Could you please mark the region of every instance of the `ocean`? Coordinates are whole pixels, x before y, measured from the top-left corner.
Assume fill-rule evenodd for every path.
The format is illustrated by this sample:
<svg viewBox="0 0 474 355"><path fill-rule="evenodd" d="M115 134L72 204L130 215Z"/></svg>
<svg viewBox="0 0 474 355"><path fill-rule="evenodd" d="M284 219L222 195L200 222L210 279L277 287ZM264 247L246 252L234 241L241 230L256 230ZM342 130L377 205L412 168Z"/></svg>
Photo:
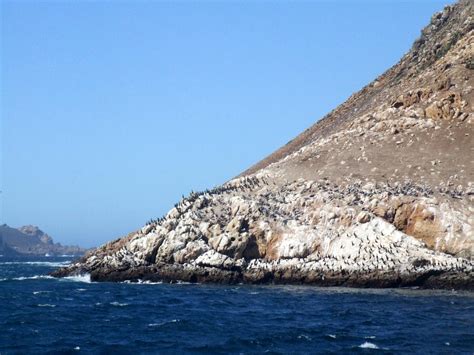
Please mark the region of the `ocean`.
<svg viewBox="0 0 474 355"><path fill-rule="evenodd" d="M0 354L51 353L153 354L198 353L268 353L273 354L306 353L461 353L472 354L474 350L474 294L466 292L401 289L375 290L371 289L323 288L304 286L220 286L192 284L169 284L91 283L87 276L63 279L53 279L47 273L72 261L67 257L29 259L14 259L0 258Z"/></svg>

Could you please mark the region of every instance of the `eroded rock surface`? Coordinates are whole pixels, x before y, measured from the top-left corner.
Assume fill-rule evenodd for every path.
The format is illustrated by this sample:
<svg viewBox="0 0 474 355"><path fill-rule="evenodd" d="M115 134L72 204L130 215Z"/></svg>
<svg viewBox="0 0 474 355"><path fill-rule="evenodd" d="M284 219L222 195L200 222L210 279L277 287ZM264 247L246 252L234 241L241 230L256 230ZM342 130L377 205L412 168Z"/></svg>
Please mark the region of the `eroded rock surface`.
<svg viewBox="0 0 474 355"><path fill-rule="evenodd" d="M232 181L215 190L193 195L183 200L162 219L153 222L125 238L105 245L87 256L80 262L60 271L59 275L73 273L90 273L95 280L156 279L209 282L263 282L308 283L328 285L376 286L422 285L428 281L450 274L457 275L455 281L448 279L447 287L458 287L460 274L463 285L471 282L474 263L467 257L473 254L472 219L463 212L469 193L459 189L434 191L427 187L404 183L392 185L386 184L355 183L343 187L326 181L308 181L303 179L282 185L276 185L263 177L244 177Z"/></svg>

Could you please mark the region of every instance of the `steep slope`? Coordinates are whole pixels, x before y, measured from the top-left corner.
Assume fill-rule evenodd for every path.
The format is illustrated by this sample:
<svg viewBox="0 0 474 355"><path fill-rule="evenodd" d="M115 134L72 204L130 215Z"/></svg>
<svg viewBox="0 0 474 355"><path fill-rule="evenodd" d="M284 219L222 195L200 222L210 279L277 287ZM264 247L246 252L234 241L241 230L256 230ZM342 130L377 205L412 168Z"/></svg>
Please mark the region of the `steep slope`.
<svg viewBox="0 0 474 355"><path fill-rule="evenodd" d="M447 8L442 12L433 15L430 24L422 31L422 35L413 45L412 49L392 68L351 97L345 102L293 140L242 174L247 175L254 173L282 159L319 139L327 138L340 131L347 130L349 124L357 124L357 120L366 116L382 115L384 117L373 117L377 121L401 117L416 118L456 118L460 115L462 108L467 106L466 114L471 109L473 94L471 89L473 82L471 71L474 67L471 31L473 27L472 6L468 1L462 1L460 5ZM442 113L432 107L425 113L428 105L435 103L448 104ZM321 156L320 163L324 164L328 160ZM312 174L313 179L325 174ZM377 131L386 130L380 124ZM338 146L334 146L332 151L337 151ZM381 173L374 177L383 177Z"/></svg>
<svg viewBox="0 0 474 355"><path fill-rule="evenodd" d="M123 238L105 245L89 254L80 262L55 272L57 276L88 272L94 280L182 280L195 282L306 283L326 285L373 286L409 286L474 288L474 216L474 128L473 102L474 34L472 4L468 1L462 1L434 15L420 38L400 62L292 141L235 179L214 190L193 194L179 203L164 217Z"/></svg>

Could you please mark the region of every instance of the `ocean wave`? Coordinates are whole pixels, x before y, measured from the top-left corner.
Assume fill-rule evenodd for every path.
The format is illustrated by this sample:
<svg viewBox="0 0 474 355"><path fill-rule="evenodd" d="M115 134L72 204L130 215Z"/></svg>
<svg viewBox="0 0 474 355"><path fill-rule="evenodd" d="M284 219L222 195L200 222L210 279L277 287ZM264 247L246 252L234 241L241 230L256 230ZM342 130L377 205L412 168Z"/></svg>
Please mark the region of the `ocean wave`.
<svg viewBox="0 0 474 355"><path fill-rule="evenodd" d="M24 276L13 278L6 278L0 279L0 282L5 281L20 281L29 280L48 279L53 279L53 277L48 275L35 275L33 276Z"/></svg>
<svg viewBox="0 0 474 355"><path fill-rule="evenodd" d="M299 335L298 334L298 339L304 339L308 341L311 341L312 339L310 336L303 334Z"/></svg>
<svg viewBox="0 0 474 355"><path fill-rule="evenodd" d="M57 306L53 304L39 304L36 306L41 307L48 307L53 308Z"/></svg>
<svg viewBox="0 0 474 355"><path fill-rule="evenodd" d="M116 302L111 302L110 305L120 307L124 307L130 305L127 303L121 303L114 301Z"/></svg>
<svg viewBox="0 0 474 355"><path fill-rule="evenodd" d="M35 295L49 293L52 291L34 291L33 294Z"/></svg>
<svg viewBox="0 0 474 355"><path fill-rule="evenodd" d="M124 284L141 285L160 285L164 283L163 281L155 281L136 279L138 280L126 280L119 282ZM171 283L167 283L167 284L180 285L190 285L194 283L183 281L178 280L176 281Z"/></svg>
<svg viewBox="0 0 474 355"><path fill-rule="evenodd" d="M134 284L145 285L154 285L163 284L163 282L162 281L152 282L154 281L144 280L139 279L136 281L126 280L121 283L127 284L131 284L136 285Z"/></svg>
<svg viewBox="0 0 474 355"><path fill-rule="evenodd" d="M152 323L148 324L148 327L158 327L163 326L169 324L182 322L181 321L180 319L173 319L169 321L166 321L158 323Z"/></svg>
<svg viewBox="0 0 474 355"><path fill-rule="evenodd" d="M22 262L18 261L12 262L0 262L0 265L34 265L43 266L58 267L62 267L70 265L71 261L69 260L70 261L56 262L36 261L28 261Z"/></svg>
<svg viewBox="0 0 474 355"><path fill-rule="evenodd" d="M358 346L359 348L370 349L379 349L379 348L376 344L368 342L364 342L364 343Z"/></svg>
<svg viewBox="0 0 474 355"><path fill-rule="evenodd" d="M58 280L74 281L77 282L91 283L91 279L90 274L80 274L82 275L77 275L64 277Z"/></svg>

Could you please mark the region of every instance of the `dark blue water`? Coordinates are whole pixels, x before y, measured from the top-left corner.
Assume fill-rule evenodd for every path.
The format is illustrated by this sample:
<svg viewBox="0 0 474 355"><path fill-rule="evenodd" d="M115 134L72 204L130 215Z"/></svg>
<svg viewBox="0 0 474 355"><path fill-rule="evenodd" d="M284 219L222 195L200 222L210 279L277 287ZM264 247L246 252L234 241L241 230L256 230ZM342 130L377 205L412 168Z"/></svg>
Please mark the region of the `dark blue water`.
<svg viewBox="0 0 474 355"><path fill-rule="evenodd" d="M217 286L178 284L162 284L88 283L73 279L59 280L42 276L69 259L65 258L48 258L24 261L0 258L0 353L180 353L184 352L251 353L333 353L341 352L362 353L390 353L405 352L428 353L474 353L474 293L409 290L363 290L284 286Z"/></svg>

